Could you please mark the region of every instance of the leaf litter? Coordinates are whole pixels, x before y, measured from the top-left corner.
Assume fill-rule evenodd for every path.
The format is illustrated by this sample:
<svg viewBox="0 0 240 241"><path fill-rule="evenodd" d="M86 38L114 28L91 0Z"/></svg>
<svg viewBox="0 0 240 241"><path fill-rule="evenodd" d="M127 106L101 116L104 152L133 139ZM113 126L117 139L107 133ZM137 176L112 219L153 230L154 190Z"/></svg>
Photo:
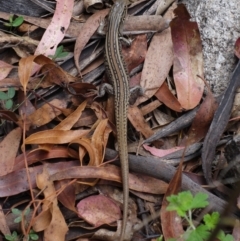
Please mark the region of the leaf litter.
<svg viewBox="0 0 240 241"><path fill-rule="evenodd" d="M0 42L4 46L3 55L7 55L0 62L0 90L6 93L10 87L16 89L17 95L9 97L14 104L11 110L6 109L4 99L0 98L1 136L1 147L0 197L9 201L2 204L3 211L16 206L22 209L31 207L30 215L21 226L16 228L12 219L8 219L7 210L2 223L10 227L2 230L4 235L15 230L21 235L27 237L33 228L44 240L76 240L83 237L113 240L117 239L121 225L121 215L122 199L120 169L117 165L118 154L114 152L116 137L113 97L110 95L97 98L99 83L108 81L104 74L103 59L103 49L104 35L98 35L97 30L101 22L108 14L109 8L105 7L91 15L81 12L81 18L73 15L74 1L57 1L56 10L52 17L41 18L23 16L25 26L15 28L13 33L7 29L0 29L3 38ZM142 225L138 215L139 204L138 199L144 200L143 210L150 206L155 208L146 211L148 216L154 216L161 208L161 213L156 216L161 219L161 227L155 219L147 225L158 225L158 230L155 234L160 236L162 231L164 238L177 237L185 230L176 215L166 211L166 197L184 190L189 190L193 193L203 192L209 195L210 209L219 211L223 211L226 199L211 192L189 178L193 174L206 179L213 189L228 197L229 193L223 183L219 186L214 186L214 181L222 182L218 174L230 163L220 152L233 132L239 133L236 121L227 127L235 90L239 83L232 81L223 97L215 98L209 89L204 87L203 63L200 34L196 23L189 20L190 16L183 4L173 4L171 0L163 15L130 16L126 19L122 30L124 35L132 36L132 46L123 46L123 54L130 77L130 87L141 85L144 92L128 110L128 136L130 169L129 184L131 193L129 207L132 212L128 221L129 234L127 240L138 237L149 238L134 226ZM68 54L58 59L50 59L61 44ZM46 29L45 34L36 40L31 36L32 32L40 32L40 27ZM143 8L136 2L134 8L129 7L129 13ZM236 40L235 54L239 56L239 40ZM233 115L236 119L238 104L235 100ZM1 13L2 19L9 20L9 14ZM218 164L213 163L215 155L220 160ZM239 76L237 68L233 75ZM188 170L188 176L181 170ZM160 208L153 206L160 203ZM174 166L178 166L177 172Z"/></svg>

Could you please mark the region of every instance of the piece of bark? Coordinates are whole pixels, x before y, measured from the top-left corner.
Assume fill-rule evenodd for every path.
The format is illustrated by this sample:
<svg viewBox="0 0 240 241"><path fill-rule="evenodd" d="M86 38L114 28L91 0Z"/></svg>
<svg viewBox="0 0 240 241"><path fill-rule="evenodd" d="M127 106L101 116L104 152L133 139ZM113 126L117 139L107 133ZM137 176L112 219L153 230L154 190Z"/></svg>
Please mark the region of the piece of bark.
<svg viewBox="0 0 240 241"><path fill-rule="evenodd" d="M156 158L148 157L144 157L132 155L128 155L129 159L129 166L130 170L136 172L148 175L162 180L168 182L171 180L176 171L176 168L170 165L163 163L159 164ZM208 198L210 205L211 209L217 211L221 212L224 208L226 202L209 192L193 181L185 175L183 175L182 180L182 189L185 190L189 190L194 194L198 193L199 192L207 193L209 198ZM106 149L105 158L107 160L115 158L117 156L117 152L110 149Z"/></svg>

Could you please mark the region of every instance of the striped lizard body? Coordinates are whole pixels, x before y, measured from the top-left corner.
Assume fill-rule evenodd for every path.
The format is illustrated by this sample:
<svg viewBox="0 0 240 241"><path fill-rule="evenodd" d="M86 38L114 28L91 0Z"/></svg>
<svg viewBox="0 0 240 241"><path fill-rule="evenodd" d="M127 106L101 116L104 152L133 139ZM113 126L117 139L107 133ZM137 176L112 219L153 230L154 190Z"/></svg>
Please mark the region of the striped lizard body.
<svg viewBox="0 0 240 241"><path fill-rule="evenodd" d="M125 0L117 0L112 7L108 17L108 29L106 34L105 49L105 64L108 76L113 86L114 93L115 97L115 114L117 133L118 150L120 159L122 176L123 194L123 217L122 228L121 232L120 241L124 240L125 233L127 221L128 210L129 188L129 182L128 178L129 174L128 155L127 140L127 112L129 100L129 77L127 73L126 67L121 53L121 45L120 41L121 33L121 27L125 17L127 9Z"/></svg>

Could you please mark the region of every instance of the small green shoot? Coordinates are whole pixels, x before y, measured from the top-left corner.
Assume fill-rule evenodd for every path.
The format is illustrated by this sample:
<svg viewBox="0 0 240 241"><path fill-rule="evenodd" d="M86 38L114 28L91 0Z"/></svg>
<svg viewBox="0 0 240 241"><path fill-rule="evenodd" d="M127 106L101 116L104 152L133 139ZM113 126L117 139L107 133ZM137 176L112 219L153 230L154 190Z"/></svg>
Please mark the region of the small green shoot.
<svg viewBox="0 0 240 241"><path fill-rule="evenodd" d="M10 15L9 19L9 23L5 23L4 25L11 28L10 29L11 31L13 27L18 27L23 23L24 19L22 16L20 16L14 19L14 16L12 15Z"/></svg>
<svg viewBox="0 0 240 241"><path fill-rule="evenodd" d="M13 214L17 216L18 217L14 219L14 223L20 223L22 220L22 211L16 208L14 208L11 210ZM30 208L27 208L24 212L24 216L28 216L30 212Z"/></svg>
<svg viewBox="0 0 240 241"><path fill-rule="evenodd" d="M6 240L13 241L17 241L18 239L18 235L16 231L12 231L14 232L10 235L11 234L6 234L5 237Z"/></svg>
<svg viewBox="0 0 240 241"><path fill-rule="evenodd" d="M34 230L30 230L30 233L28 235L27 240L30 240L28 241L33 240L38 240L39 238L39 237L35 232Z"/></svg>
<svg viewBox="0 0 240 241"><path fill-rule="evenodd" d="M28 206L28 208L24 210L24 212L16 208L14 208L11 210L13 214L17 216L14 220L14 223L20 223L22 220L22 216L23 214L26 218L28 216L30 212L30 208ZM25 240L29 241L34 240L38 240L39 238L38 234L36 234L34 230L31 229L29 233L26 235ZM8 240L13 241L20 240L22 239L19 239L18 235L15 230L11 235L5 235L5 238Z"/></svg>
<svg viewBox="0 0 240 241"><path fill-rule="evenodd" d="M57 58L61 58L66 57L69 53L68 52L64 52L63 49L63 45L59 46L56 50L56 51L54 55L49 55L50 58L52 58L52 60L56 60Z"/></svg>
<svg viewBox="0 0 240 241"><path fill-rule="evenodd" d="M196 240L201 241L205 241L209 238L211 231L213 231L217 224L220 216L218 212L214 212L211 214L205 214L203 218L204 224L200 224L200 225L196 227L192 219L192 214L193 210L199 208L203 208L209 205L208 200L207 202L208 195L204 193L197 193L194 197L190 191L184 191L176 195L172 195L166 198L169 204L166 211L176 211L179 216L186 219L189 225L189 226L183 235L183 241L194 241ZM226 236L222 229L216 237L221 241L233 241L233 236L228 234ZM168 239L172 241L177 239Z"/></svg>
<svg viewBox="0 0 240 241"><path fill-rule="evenodd" d="M0 100L2 103L4 108L8 110L11 110L13 106L13 100L12 100L15 95L15 89L12 87L10 87L7 92L8 93L1 91L0 92Z"/></svg>

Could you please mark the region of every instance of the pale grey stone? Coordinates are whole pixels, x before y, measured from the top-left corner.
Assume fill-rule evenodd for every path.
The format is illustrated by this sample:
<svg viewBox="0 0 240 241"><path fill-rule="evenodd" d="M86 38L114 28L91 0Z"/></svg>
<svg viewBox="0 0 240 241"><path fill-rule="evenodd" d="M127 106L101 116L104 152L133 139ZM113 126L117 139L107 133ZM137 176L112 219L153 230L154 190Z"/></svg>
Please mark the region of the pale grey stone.
<svg viewBox="0 0 240 241"><path fill-rule="evenodd" d="M193 19L197 21L200 31L202 40L204 60L204 66L205 78L210 85L214 93L218 95L224 91L238 59L234 55L234 45L237 38L240 37L240 0L181 0L187 7Z"/></svg>

